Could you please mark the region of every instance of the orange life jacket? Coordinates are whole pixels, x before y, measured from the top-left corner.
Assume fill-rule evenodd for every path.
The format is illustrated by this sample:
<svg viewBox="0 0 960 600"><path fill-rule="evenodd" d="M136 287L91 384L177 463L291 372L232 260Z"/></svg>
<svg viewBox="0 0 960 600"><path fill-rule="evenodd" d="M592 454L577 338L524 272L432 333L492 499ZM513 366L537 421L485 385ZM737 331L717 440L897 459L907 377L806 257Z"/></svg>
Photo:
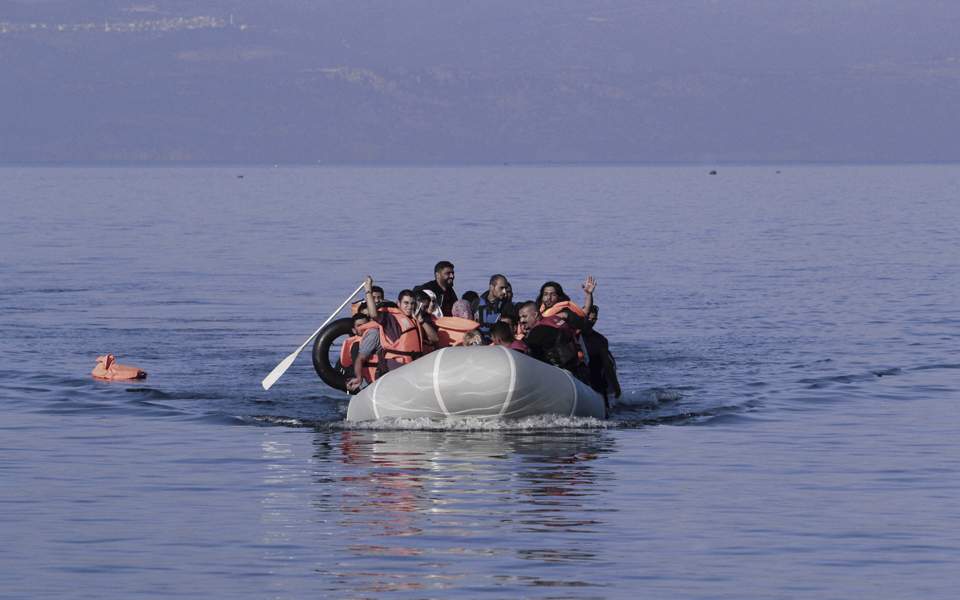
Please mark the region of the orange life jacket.
<svg viewBox="0 0 960 600"><path fill-rule="evenodd" d="M117 364L115 360L115 356L111 354L97 357L97 363L91 373L94 378L105 380L127 380L142 379L147 376L146 372L134 366Z"/></svg>
<svg viewBox="0 0 960 600"><path fill-rule="evenodd" d="M348 337L341 348L340 357L340 365L344 368L352 371L353 363L353 352L355 347L358 346L365 332L372 327L367 327L368 323L361 326L359 335L352 336ZM362 370L362 378L369 383L375 379L377 368L379 364L379 358L376 354L368 357Z"/></svg>
<svg viewBox="0 0 960 600"><path fill-rule="evenodd" d="M582 318L586 318L586 315L582 308L570 301L563 301L558 302L548 309L541 305L540 308L541 317L550 317L556 315L564 309L568 309L573 313Z"/></svg>
<svg viewBox="0 0 960 600"><path fill-rule="evenodd" d="M441 317L434 320L436 326L439 339L438 348L453 346L461 346L467 332L477 329L481 325L474 320L458 317Z"/></svg>
<svg viewBox="0 0 960 600"><path fill-rule="evenodd" d="M406 317L399 308L391 307L382 307L378 312L391 315L398 323L400 330L396 339L390 339L381 324L377 322L370 322L359 329L374 327L379 329L382 352L381 359L390 360L400 364L408 364L423 354L422 333L419 323L412 317Z"/></svg>

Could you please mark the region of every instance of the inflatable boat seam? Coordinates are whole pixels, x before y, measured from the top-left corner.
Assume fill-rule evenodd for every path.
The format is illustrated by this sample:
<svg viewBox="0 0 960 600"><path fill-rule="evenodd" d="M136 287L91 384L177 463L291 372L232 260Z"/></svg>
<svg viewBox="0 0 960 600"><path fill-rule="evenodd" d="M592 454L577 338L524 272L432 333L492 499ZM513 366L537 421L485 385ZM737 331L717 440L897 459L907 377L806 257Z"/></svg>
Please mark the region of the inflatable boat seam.
<svg viewBox="0 0 960 600"><path fill-rule="evenodd" d="M371 408L375 419L378 420L380 418L378 410L377 410L376 395L377 390L382 380L378 378L374 383L373 388L371 392Z"/></svg>
<svg viewBox="0 0 960 600"><path fill-rule="evenodd" d="M439 378L439 372L440 360L443 354L448 348L443 348L437 352L433 372L433 386L436 399L440 408L444 414L445 417L449 417L450 413L444 403L440 389Z"/></svg>
<svg viewBox="0 0 960 600"><path fill-rule="evenodd" d="M503 404L499 412L498 416L503 416L506 412L512 400L515 391L516 383L516 364L511 352L507 347L499 346L505 353L510 367L510 376L508 390Z"/></svg>
<svg viewBox="0 0 960 600"><path fill-rule="evenodd" d="M577 408L578 400L578 390L577 386L576 381L573 376L570 372L566 370L562 370L565 375L567 376L570 381L573 388L573 394L571 411L569 416L571 417L575 416Z"/></svg>

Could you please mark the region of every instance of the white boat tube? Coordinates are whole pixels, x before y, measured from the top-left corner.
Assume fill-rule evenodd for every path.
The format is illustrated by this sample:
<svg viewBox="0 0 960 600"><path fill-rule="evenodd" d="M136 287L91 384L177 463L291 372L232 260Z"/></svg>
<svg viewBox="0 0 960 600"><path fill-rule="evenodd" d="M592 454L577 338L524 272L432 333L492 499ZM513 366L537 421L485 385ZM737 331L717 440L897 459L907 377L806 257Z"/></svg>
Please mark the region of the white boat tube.
<svg viewBox="0 0 960 600"><path fill-rule="evenodd" d="M507 348L498 346L447 347L433 352L378 379L351 399L347 413L347 421L365 421L387 417L445 419L480 418L519 418L541 415L551 415L605 418L604 398L568 372Z"/></svg>

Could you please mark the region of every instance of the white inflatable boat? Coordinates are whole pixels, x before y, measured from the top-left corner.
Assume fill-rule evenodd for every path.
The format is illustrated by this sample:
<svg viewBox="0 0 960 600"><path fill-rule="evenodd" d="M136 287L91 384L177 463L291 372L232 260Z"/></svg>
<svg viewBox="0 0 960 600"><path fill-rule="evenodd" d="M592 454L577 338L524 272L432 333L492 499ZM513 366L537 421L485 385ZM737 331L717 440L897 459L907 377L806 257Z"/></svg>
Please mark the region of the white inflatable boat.
<svg viewBox="0 0 960 600"><path fill-rule="evenodd" d="M570 373L520 353L498 346L447 347L433 352L378 379L350 400L347 415L347 421L364 421L388 417L446 419L479 418L519 418L541 415L552 415L605 418L605 405L603 397Z"/></svg>

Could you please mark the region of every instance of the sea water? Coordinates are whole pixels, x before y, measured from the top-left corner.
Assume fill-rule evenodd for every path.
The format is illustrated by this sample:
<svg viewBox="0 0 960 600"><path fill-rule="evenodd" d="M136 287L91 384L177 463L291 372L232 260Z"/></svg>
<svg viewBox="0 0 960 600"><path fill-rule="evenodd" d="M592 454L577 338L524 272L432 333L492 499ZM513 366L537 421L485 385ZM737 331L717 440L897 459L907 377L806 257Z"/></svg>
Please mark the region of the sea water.
<svg viewBox="0 0 960 600"><path fill-rule="evenodd" d="M1 168L0 186L0 596L7 598L368 598L955 598L960 579L960 166L765 166L707 167L445 167ZM588 273L598 278L599 325L617 358L624 393L607 422L549 417L517 422L344 422L346 398L318 381L307 351L268 393L258 384L277 363L301 344L369 273L392 295L431 278L436 260L455 262L457 291L484 291L490 273L506 273L519 300L533 298L543 280L558 280L577 302ZM89 377L97 355L109 352L150 372L146 381L105 383Z"/></svg>

